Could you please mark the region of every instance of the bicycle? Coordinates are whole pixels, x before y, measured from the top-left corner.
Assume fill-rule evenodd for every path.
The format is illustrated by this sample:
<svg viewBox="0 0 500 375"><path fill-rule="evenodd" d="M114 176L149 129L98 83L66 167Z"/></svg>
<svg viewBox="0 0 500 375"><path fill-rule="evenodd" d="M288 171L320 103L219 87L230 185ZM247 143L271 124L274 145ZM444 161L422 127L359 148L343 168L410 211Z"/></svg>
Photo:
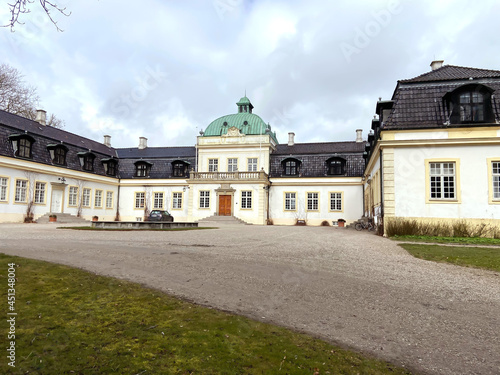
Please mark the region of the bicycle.
<svg viewBox="0 0 500 375"><path fill-rule="evenodd" d="M359 231L366 229L369 231L375 231L376 227L369 221L363 221L355 224L355 229Z"/></svg>

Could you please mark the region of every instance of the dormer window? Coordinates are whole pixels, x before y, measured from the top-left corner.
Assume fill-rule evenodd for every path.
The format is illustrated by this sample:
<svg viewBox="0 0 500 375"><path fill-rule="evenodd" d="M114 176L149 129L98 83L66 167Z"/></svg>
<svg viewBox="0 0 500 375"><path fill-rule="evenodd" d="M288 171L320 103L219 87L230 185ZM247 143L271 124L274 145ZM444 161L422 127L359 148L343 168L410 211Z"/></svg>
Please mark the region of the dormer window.
<svg viewBox="0 0 500 375"><path fill-rule="evenodd" d="M285 159L282 163L283 170L283 174L287 176L295 176L299 175L301 162L299 160L292 158L288 158L290 159Z"/></svg>
<svg viewBox="0 0 500 375"><path fill-rule="evenodd" d="M139 161L135 163L136 169L135 176L138 177L149 177L150 171L152 164L145 161Z"/></svg>
<svg viewBox="0 0 500 375"><path fill-rule="evenodd" d="M78 153L78 155L82 169L85 171L93 171L94 169L94 165L93 167L95 156L96 155L89 151L90 152L82 152Z"/></svg>
<svg viewBox="0 0 500 375"><path fill-rule="evenodd" d="M35 139L27 134L16 134L9 136L10 141L11 139L13 149L15 157L27 158L32 159L32 149Z"/></svg>
<svg viewBox="0 0 500 375"><path fill-rule="evenodd" d="M102 161L106 175L111 176L116 176L117 174L117 167L118 163L116 159L110 158L108 159L102 159Z"/></svg>
<svg viewBox="0 0 500 375"><path fill-rule="evenodd" d="M470 84L458 88L455 90L446 94L443 99L445 103L445 113L450 124L490 123L495 122L494 114L492 108L492 94L493 90L483 85Z"/></svg>
<svg viewBox="0 0 500 375"><path fill-rule="evenodd" d="M346 161L341 158L335 157L327 160L327 165L328 169L327 174L330 175L344 175L345 173L345 169Z"/></svg>
<svg viewBox="0 0 500 375"><path fill-rule="evenodd" d="M172 163L172 168L173 172L172 173L173 177L186 177L187 173L188 163L178 160Z"/></svg>
<svg viewBox="0 0 500 375"><path fill-rule="evenodd" d="M68 149L65 145L59 144L54 144L52 145L48 145L47 148L49 151L51 159L53 163L53 164L58 165L65 166L66 164L66 157L68 150Z"/></svg>

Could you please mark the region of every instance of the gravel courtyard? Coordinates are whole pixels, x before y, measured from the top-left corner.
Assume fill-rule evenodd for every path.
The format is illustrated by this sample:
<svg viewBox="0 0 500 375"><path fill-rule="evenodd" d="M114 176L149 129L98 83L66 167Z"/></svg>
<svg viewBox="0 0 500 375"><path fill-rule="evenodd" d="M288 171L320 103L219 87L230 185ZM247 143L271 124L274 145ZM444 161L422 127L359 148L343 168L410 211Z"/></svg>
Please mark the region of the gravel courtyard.
<svg viewBox="0 0 500 375"><path fill-rule="evenodd" d="M307 332L334 342L405 366L420 374L500 374L500 277L498 273L429 262L413 258L392 241L364 232L328 227L230 226L218 229L180 232L110 232L58 230L51 224L1 224L0 229L0 252L70 265L97 273L135 281L199 303Z"/></svg>

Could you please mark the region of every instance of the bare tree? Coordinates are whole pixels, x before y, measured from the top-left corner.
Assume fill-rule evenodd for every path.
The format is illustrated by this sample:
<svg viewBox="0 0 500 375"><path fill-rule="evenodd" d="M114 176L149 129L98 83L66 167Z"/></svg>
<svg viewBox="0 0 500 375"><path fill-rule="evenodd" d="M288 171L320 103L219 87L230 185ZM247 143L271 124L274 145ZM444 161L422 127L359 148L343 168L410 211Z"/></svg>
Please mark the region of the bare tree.
<svg viewBox="0 0 500 375"><path fill-rule="evenodd" d="M29 223L33 222L34 214L34 203L35 189L36 179L38 175L37 173L29 171L25 171L25 176L28 180L27 185L28 185L27 198L26 196L27 202L26 215L24 221Z"/></svg>
<svg viewBox="0 0 500 375"><path fill-rule="evenodd" d="M83 189L85 181L79 179L75 179L76 183L76 184L78 187L78 196L77 217L82 217L83 203Z"/></svg>
<svg viewBox="0 0 500 375"><path fill-rule="evenodd" d="M144 192L145 192L144 211L144 216L143 221L147 221L148 218L151 211L152 190L152 188L148 186L145 186Z"/></svg>
<svg viewBox="0 0 500 375"><path fill-rule="evenodd" d="M2 27L10 27L12 32L15 25L18 24L25 24L19 20L20 15L29 13L31 12L30 8L35 1L36 0L17 0L12 3L8 4L11 16L11 18L8 24ZM63 31L58 27L57 23L52 16L51 12L59 13L65 16L69 16L71 13L66 10L66 7L59 6L55 1L42 0L38 0L42 8L50 20L54 25L58 31Z"/></svg>
<svg viewBox="0 0 500 375"><path fill-rule="evenodd" d="M32 120L36 120L36 111L39 99L36 88L26 85L23 80L23 77L18 70L6 64L0 64L0 109ZM58 118L53 114L50 114L47 119L47 125L59 128L65 127L63 121Z"/></svg>

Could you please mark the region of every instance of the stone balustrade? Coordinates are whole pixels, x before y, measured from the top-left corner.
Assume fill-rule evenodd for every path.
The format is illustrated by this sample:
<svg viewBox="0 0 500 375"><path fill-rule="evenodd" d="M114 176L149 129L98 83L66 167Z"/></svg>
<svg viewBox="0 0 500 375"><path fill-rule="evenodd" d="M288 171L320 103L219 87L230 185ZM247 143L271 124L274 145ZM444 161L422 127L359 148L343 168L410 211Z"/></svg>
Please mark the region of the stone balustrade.
<svg viewBox="0 0 500 375"><path fill-rule="evenodd" d="M235 172L190 172L190 180L204 180L215 181L238 180L265 180L268 178L267 174L263 171L252 172L244 171L239 171Z"/></svg>

